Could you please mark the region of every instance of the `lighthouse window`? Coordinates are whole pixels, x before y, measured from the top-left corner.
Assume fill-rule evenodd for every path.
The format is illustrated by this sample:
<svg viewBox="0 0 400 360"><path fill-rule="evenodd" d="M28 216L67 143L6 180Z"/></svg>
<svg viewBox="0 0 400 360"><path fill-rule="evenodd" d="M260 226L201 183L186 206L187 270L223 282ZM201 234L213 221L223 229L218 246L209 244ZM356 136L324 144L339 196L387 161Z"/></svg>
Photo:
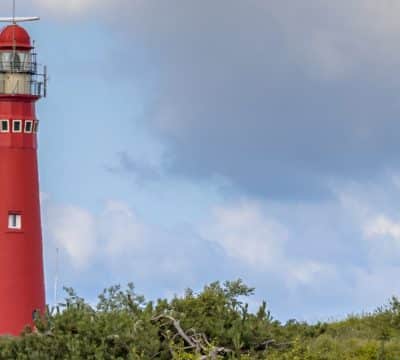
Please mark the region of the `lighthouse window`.
<svg viewBox="0 0 400 360"><path fill-rule="evenodd" d="M1 129L0 127L1 132L5 133L9 132L9 121L7 120L1 120Z"/></svg>
<svg viewBox="0 0 400 360"><path fill-rule="evenodd" d="M18 133L22 132L22 121L20 120L13 120L13 131L14 133Z"/></svg>
<svg viewBox="0 0 400 360"><path fill-rule="evenodd" d="M9 52L2 52L1 55L1 70L8 71L10 70L11 66L10 67L11 59L11 53Z"/></svg>
<svg viewBox="0 0 400 360"><path fill-rule="evenodd" d="M12 70L16 71L20 71L21 69L21 61L19 53L14 52L12 55L11 60L11 62Z"/></svg>
<svg viewBox="0 0 400 360"><path fill-rule="evenodd" d="M8 219L8 228L11 229L17 229L17 230L22 228L22 219L21 214L11 213L10 212Z"/></svg>
<svg viewBox="0 0 400 360"><path fill-rule="evenodd" d="M0 71L30 71L31 67L31 56L30 52L14 52L7 51L5 52L0 52Z"/></svg>
<svg viewBox="0 0 400 360"><path fill-rule="evenodd" d="M32 133L33 129L33 122L30 120L26 120L25 123L25 133Z"/></svg>
<svg viewBox="0 0 400 360"><path fill-rule="evenodd" d="M35 121L34 124L34 130L33 128L34 133L37 133L38 131L39 125L39 121Z"/></svg>

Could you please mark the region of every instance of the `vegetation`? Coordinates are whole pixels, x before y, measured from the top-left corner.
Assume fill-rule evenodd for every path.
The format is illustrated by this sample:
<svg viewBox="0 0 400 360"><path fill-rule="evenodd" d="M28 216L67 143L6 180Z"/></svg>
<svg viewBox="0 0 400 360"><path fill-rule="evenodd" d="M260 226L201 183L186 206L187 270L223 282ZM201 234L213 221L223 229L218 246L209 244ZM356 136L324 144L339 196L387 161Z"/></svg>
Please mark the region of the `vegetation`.
<svg viewBox="0 0 400 360"><path fill-rule="evenodd" d="M400 301L394 297L387 306L377 309L374 313L350 317L340 322L309 324L293 320L283 324L273 318L264 302L255 315L249 312L245 299L253 294L254 289L248 287L239 280L222 284L218 282L210 284L197 294L188 289L183 296L169 300L159 300L154 303L145 301L144 297L136 294L132 284L123 290L119 285L109 288L100 295L97 306L93 308L71 289L67 289L66 302L49 311L44 319L36 319L36 330L26 329L19 338L0 338L0 359L133 359L175 359L179 360L222 359L317 360L389 360L400 359Z"/></svg>

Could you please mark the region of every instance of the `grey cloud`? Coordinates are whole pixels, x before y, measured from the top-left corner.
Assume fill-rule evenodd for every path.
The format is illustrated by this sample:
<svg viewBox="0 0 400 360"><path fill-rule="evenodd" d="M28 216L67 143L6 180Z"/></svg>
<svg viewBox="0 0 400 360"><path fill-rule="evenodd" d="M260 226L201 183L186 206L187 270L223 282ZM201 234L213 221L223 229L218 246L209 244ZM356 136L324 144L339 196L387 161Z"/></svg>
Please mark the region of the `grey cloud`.
<svg viewBox="0 0 400 360"><path fill-rule="evenodd" d="M340 1L338 5L309 1L300 6L288 2L234 1L208 2L174 2L162 3L149 1L137 8L139 14L133 15L128 27L132 54L131 60L135 65L135 49L142 50L149 66L157 71L157 87L151 115L145 120L154 133L167 143L172 161L168 165L169 172L197 179L218 175L225 176L236 185L252 194L285 198L318 198L329 195L328 182L333 179L359 179L373 176L386 168L399 166L397 153L400 149L396 134L400 131L398 119L400 112L397 90L398 80L393 71L391 59L377 57L376 50L384 51L382 47L374 47L387 33L370 31L361 39L359 30L364 28L362 21L368 18L360 3L354 0L348 10Z"/></svg>
<svg viewBox="0 0 400 360"><path fill-rule="evenodd" d="M251 194L284 199L319 199L331 196L328 184L333 180L361 179L375 176L387 168L397 168L400 146L397 138L399 113L397 64L400 59L397 43L400 27L396 26L392 14L398 12L400 8L389 1L355 0L334 2L315 0L296 2L285 0L264 1L260 0L184 1L172 0L167 2L118 0L97 2L93 7L116 38L109 55L114 69L103 75L113 78L129 78L144 95L147 114L142 123L165 144L168 151L165 166L170 173L195 179L207 179L218 175L226 178L239 188ZM120 160L120 168L152 177L142 165L125 166ZM82 11L89 11L90 7L82 7ZM55 6L54 11L63 6Z"/></svg>

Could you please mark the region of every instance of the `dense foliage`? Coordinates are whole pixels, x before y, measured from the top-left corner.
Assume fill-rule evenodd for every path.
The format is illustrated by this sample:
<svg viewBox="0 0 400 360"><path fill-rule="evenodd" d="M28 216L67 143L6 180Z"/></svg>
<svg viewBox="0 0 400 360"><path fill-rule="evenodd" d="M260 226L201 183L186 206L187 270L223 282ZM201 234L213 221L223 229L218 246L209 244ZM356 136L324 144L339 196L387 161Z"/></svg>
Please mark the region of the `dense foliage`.
<svg viewBox="0 0 400 360"><path fill-rule="evenodd" d="M88 304L71 289L67 289L66 302L50 310L44 319L38 319L35 331L28 329L18 338L0 338L0 359L154 359L210 359L331 360L355 360L400 359L400 302L395 298L386 306L364 316L352 316L343 321L332 323L320 323L311 325L293 320L283 324L273 319L264 302L255 315L249 312L245 299L253 294L253 290L240 281L221 283L217 282L210 284L197 294L188 289L182 297L147 303L144 298L135 293L133 285L123 290L117 285L102 292L95 308Z"/></svg>

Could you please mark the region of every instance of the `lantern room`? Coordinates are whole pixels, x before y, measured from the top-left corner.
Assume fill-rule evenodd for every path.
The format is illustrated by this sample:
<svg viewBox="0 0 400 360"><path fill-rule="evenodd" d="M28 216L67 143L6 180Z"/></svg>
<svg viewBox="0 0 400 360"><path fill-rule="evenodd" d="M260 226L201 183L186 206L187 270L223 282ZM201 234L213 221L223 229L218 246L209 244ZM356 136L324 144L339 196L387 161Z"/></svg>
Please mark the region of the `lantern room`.
<svg viewBox="0 0 400 360"><path fill-rule="evenodd" d="M46 95L46 69L44 66L39 74L36 58L36 54L32 45L30 37L26 30L22 27L16 24L12 24L5 27L0 33L0 95L26 95L30 96L41 97Z"/></svg>

